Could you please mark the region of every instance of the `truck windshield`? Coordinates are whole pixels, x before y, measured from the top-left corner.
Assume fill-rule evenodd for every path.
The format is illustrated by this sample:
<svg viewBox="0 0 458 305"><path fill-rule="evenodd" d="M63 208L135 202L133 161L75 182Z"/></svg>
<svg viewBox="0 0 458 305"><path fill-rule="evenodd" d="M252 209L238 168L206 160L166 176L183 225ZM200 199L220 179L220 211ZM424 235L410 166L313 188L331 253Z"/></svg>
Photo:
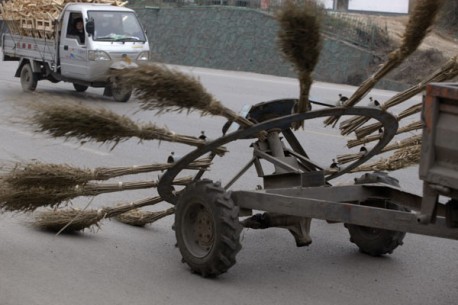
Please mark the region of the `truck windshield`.
<svg viewBox="0 0 458 305"><path fill-rule="evenodd" d="M95 31L93 40L98 41L120 41L125 42L129 41L136 42L145 42L146 40L144 32L135 14L131 12L107 11L88 11L88 17L94 19Z"/></svg>

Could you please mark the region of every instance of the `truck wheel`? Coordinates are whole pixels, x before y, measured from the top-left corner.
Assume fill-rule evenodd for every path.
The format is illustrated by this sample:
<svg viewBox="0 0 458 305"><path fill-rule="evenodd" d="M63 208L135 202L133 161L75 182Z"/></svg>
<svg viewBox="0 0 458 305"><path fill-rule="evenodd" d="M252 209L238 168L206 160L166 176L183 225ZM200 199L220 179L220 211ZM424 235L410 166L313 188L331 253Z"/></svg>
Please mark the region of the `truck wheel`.
<svg viewBox="0 0 458 305"><path fill-rule="evenodd" d="M124 86L114 83L113 83L111 88L112 92L113 99L117 102L121 102L123 103L127 102L130 98L132 93L132 89L131 88L127 88Z"/></svg>
<svg viewBox="0 0 458 305"><path fill-rule="evenodd" d="M241 247L239 238L242 228L238 220L239 212L239 208L235 205L230 196L220 185L206 179L188 185L176 204L175 221L175 231L177 240L177 244L183 258L183 262L187 263L192 271L204 277L215 277L225 272L236 263L236 254L240 251Z"/></svg>
<svg viewBox="0 0 458 305"><path fill-rule="evenodd" d="M406 234L405 232L394 231L349 224L345 224L345 226L348 230L350 235L350 241L356 244L363 253L373 256L380 256L386 254L390 254L399 246L403 244L403 240ZM380 182L395 186L399 186L398 181L384 173L364 174L361 178L355 180L356 184ZM408 210L395 204L381 200L368 200L367 202L363 202L362 205L372 206L382 208L397 210L408 211Z"/></svg>
<svg viewBox="0 0 458 305"><path fill-rule="evenodd" d="M36 89L37 85L37 79L33 72L30 63L25 63L21 70L20 77L21 85L24 92L28 92L33 91Z"/></svg>
<svg viewBox="0 0 458 305"><path fill-rule="evenodd" d="M78 92L85 92L88 88L88 86L82 85L75 83L73 83L73 85L74 89Z"/></svg>

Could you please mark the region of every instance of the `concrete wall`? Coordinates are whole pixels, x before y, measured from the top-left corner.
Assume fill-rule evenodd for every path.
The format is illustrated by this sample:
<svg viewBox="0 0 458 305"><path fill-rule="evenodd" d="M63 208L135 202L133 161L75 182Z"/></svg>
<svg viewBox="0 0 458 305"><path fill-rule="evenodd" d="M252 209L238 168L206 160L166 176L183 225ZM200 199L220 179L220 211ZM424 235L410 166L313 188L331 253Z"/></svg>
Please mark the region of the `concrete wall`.
<svg viewBox="0 0 458 305"><path fill-rule="evenodd" d="M137 9L138 14L147 30L152 50L155 55L155 59L165 63L258 73L291 77L297 76L291 65L284 60L277 47L276 39L278 26L274 18L270 15L261 11L243 8L231 7L212 6L208 7L156 8ZM338 83L348 83L349 79L356 84L368 75L367 68L374 59L372 55L364 50L343 42L328 38L324 42L320 60L313 79Z"/></svg>

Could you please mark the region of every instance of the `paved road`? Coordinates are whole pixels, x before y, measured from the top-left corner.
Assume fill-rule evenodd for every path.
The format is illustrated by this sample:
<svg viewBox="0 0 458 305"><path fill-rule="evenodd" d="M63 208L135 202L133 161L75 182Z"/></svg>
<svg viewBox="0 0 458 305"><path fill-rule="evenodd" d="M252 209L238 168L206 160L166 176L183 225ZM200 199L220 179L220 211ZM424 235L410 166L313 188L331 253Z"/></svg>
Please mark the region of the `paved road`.
<svg viewBox="0 0 458 305"><path fill-rule="evenodd" d="M456 262L457 241L408 234L403 245L390 256L375 258L361 254L349 240L348 234L341 224L329 224L317 220L312 223L313 244L307 248L296 248L292 237L285 231L274 229L260 231L244 230L242 234L242 250L237 257L237 264L225 274L216 279L204 279L190 273L186 265L181 264L179 251L174 247L175 239L171 226L173 218L164 219L146 228L134 228L112 221L105 221L97 233L85 232L80 234L56 236L32 229L28 224L31 215L1 214L0 219L0 305L17 305L160 304L251 304L349 304L353 305L380 304L435 304L439 305L456 304L458 297L458 266ZM209 137L218 137L224 120L214 117L201 117L197 114L169 114L158 117L152 113L139 111L135 101L119 104L101 96L101 90L91 89L85 94L74 94L71 84L52 84L45 81L39 83L37 92L32 94L22 93L18 79L12 77L17 63L1 62L0 67L0 160L8 167L15 161L27 161L37 159L44 162L64 163L84 167L144 164L164 161L171 150L181 155L189 150L186 146L152 142L139 143L134 139L121 143L114 149L110 146L87 143L82 146L75 142L48 138L43 135L33 133L33 129L23 123L30 113L24 106L30 103L59 101L107 108L143 122L152 121L180 133L198 135L204 129ZM279 98L297 96L297 80L251 74L200 69L181 68L198 76L208 90L230 108L237 111L244 105ZM313 158L322 165L328 165L336 154L346 153L345 140L334 129L322 128L322 122L307 122L306 130L298 134ZM217 159L209 177L215 180L225 180L251 157L248 141L239 141L228 146L230 152L227 157ZM315 83L311 94L322 102L333 102L339 93L350 94L355 88L321 83ZM124 192L96 197L92 203L93 207L134 200L149 195L150 191ZM408 190L418 193L420 185L416 167L394 173ZM233 186L238 189L251 189L261 183L251 171ZM394 93L387 91L376 91L372 95L382 101ZM74 200L73 206L83 207L89 199ZM153 209L165 208L168 204L162 204ZM343 177L337 183L352 177ZM418 97L410 103L419 102Z"/></svg>

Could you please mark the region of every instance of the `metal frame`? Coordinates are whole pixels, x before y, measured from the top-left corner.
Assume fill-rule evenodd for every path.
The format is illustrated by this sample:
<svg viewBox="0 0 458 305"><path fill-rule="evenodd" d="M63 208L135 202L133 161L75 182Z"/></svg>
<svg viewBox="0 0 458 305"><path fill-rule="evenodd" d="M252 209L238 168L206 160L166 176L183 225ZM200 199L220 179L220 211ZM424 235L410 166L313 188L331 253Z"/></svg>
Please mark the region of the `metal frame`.
<svg viewBox="0 0 458 305"><path fill-rule="evenodd" d="M315 218L383 229L449 238L458 240L458 229L446 227L445 206L436 204L434 210L434 224L425 225L419 222L415 212L391 210L363 205L367 201L373 199L388 201L415 211L422 210L422 197L410 194L395 187L380 183L343 186L331 186L329 180L349 172L375 155L393 138L398 126L396 119L386 112L374 108L355 107L351 108L336 108L313 111L305 113L282 116L261 122L249 128L236 131L220 138L190 153L181 159L161 177L158 187L160 196L174 205L177 198L170 183L188 163L209 152L229 142L252 137L263 131L268 131L267 140L253 143L253 157L226 186L227 189L251 167L255 166L257 173L264 181L264 190L250 191L231 191L233 201L244 210L257 210L310 218ZM334 115L361 115L376 119L382 123L384 132L382 137L375 147L360 159L343 168L331 172L324 170L309 159L305 151L289 128L293 122ZM269 176L264 173L260 160L265 160L274 165L275 172ZM280 137L280 132L291 147L291 149L285 147ZM200 180L202 172L195 177Z"/></svg>
<svg viewBox="0 0 458 305"><path fill-rule="evenodd" d="M458 134L458 128L456 124L456 118L458 118L458 84L441 84L435 83L427 85L427 94L423 102L423 108L422 117L424 124L422 142L421 160L419 170L420 178L424 181L423 186L423 198L421 207L421 211L418 216L418 221L424 224L435 223L437 216L437 209L439 205L438 198L440 194L451 198L458 198L458 174L456 170L458 166L458 161L456 157L458 154L458 140L456 139Z"/></svg>

